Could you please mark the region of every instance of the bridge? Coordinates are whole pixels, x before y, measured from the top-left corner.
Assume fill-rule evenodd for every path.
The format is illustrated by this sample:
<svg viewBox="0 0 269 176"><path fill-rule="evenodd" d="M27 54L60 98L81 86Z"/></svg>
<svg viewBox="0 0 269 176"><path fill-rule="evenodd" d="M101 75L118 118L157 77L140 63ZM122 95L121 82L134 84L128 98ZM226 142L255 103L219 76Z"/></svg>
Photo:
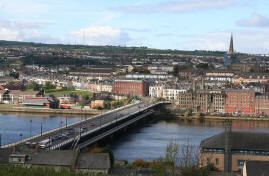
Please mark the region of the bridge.
<svg viewBox="0 0 269 176"><path fill-rule="evenodd" d="M145 118L154 113L161 105L167 103L165 102L150 103L144 102L137 102L93 117L92 117L63 127L48 131L42 134L37 135L8 145L1 146L1 148L15 148L19 150L26 151L34 150L38 147L42 150L71 149L82 149L99 141L103 139L108 136L112 135L117 132L124 129L140 120Z"/></svg>

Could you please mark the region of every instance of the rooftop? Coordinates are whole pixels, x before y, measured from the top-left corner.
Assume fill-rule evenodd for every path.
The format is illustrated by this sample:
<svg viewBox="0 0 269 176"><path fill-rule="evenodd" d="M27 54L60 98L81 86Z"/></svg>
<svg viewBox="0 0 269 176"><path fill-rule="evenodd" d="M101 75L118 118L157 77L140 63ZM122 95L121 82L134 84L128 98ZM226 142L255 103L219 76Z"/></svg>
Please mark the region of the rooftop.
<svg viewBox="0 0 269 176"><path fill-rule="evenodd" d="M269 133L260 133L242 132L231 132L231 149L234 150L253 150L257 151L258 150L265 151L269 151ZM224 149L225 134L223 131L223 133L216 135L215 135L204 140L200 143L201 148L212 149Z"/></svg>
<svg viewBox="0 0 269 176"><path fill-rule="evenodd" d="M111 164L110 163L110 159L109 154L105 153L93 154L95 153L84 153L83 155L81 154L78 159L77 167L80 169L109 169Z"/></svg>
<svg viewBox="0 0 269 176"><path fill-rule="evenodd" d="M31 156L31 160L28 161L29 164L40 165L45 165L62 166L70 166L72 165L72 161L74 156L74 152L70 150L52 150L50 151L42 152L35 154Z"/></svg>

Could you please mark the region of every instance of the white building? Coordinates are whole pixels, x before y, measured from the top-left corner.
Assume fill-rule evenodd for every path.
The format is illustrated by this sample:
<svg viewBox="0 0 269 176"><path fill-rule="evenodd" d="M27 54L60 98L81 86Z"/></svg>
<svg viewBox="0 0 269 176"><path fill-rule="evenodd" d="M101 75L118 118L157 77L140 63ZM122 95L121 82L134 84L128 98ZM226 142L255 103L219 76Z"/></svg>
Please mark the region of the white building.
<svg viewBox="0 0 269 176"><path fill-rule="evenodd" d="M163 90L163 94L162 98L166 99L167 100L176 100L181 92L182 93L187 92L187 90L185 89L178 89L170 88L166 88L164 89Z"/></svg>
<svg viewBox="0 0 269 176"><path fill-rule="evenodd" d="M164 85L151 85L153 86L149 86L149 96L153 98L162 98L163 94Z"/></svg>
<svg viewBox="0 0 269 176"><path fill-rule="evenodd" d="M234 80L234 74L232 73L218 73L212 72L214 73L209 72L211 73L206 73L206 80L214 81L225 82L233 82Z"/></svg>
<svg viewBox="0 0 269 176"><path fill-rule="evenodd" d="M164 79L168 79L173 77L172 75L164 74L165 75L161 74L127 74L125 77L128 79L157 79L155 80Z"/></svg>

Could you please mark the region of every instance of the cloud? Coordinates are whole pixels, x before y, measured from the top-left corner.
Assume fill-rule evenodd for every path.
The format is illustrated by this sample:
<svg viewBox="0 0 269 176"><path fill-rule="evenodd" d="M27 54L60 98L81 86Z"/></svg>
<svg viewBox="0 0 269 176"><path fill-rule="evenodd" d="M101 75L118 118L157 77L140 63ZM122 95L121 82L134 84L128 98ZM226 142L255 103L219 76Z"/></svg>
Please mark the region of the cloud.
<svg viewBox="0 0 269 176"><path fill-rule="evenodd" d="M265 31L259 30L260 31L252 30L244 30L242 31L237 31L233 33L234 39L234 46L236 51L239 52L258 54L268 54L269 52L269 31ZM194 49L201 50L216 50L227 51L229 46L229 42L231 33L229 32L224 31L222 32L214 32L192 35L194 36L189 36L185 41L181 43L181 49L194 50Z"/></svg>
<svg viewBox="0 0 269 176"><path fill-rule="evenodd" d="M71 32L71 36L73 39L77 39L81 41L85 44L94 45L126 45L130 40L129 36L127 32L119 28L115 28L110 26L89 26L91 27L82 28L77 31Z"/></svg>
<svg viewBox="0 0 269 176"><path fill-rule="evenodd" d="M48 35L41 32L42 29L47 25L49 25L47 23L39 22L27 22L19 21L21 22L16 21L4 20L0 20L0 40L4 40L21 41L41 42L44 43L56 43L60 42L60 40L56 38L54 38Z"/></svg>
<svg viewBox="0 0 269 176"><path fill-rule="evenodd" d="M235 5L241 4L241 0L206 0L200 1L202 0L182 0L178 1L169 1L164 3L152 4L142 5L144 4L138 4L125 6L117 7L112 8L112 9L128 13L146 13L165 12L176 12L178 13L183 12L187 12L200 11L212 9L220 9L234 6Z"/></svg>
<svg viewBox="0 0 269 176"><path fill-rule="evenodd" d="M230 33L224 32L215 32L211 33L208 33L191 35L187 37L187 39L183 42L182 43L182 49L193 50L219 50L223 51L227 50Z"/></svg>
<svg viewBox="0 0 269 176"><path fill-rule="evenodd" d="M256 13L254 14L253 14L248 18L237 21L236 24L240 26L247 27L269 27L269 18L265 16L260 15Z"/></svg>

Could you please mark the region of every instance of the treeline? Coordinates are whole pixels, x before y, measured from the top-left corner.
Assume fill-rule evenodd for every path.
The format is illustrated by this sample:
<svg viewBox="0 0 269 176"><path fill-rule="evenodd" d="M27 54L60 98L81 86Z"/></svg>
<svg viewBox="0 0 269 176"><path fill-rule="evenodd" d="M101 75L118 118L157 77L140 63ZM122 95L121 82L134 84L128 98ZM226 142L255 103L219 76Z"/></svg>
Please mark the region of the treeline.
<svg viewBox="0 0 269 176"><path fill-rule="evenodd" d="M26 42L8 41L0 40L0 46L7 47L24 47L22 46L29 47L40 47L55 48L59 48L67 50L75 50L102 53L106 53L111 55L116 54L137 54L141 55L152 54L172 54L187 55L208 56L223 56L225 52L223 51L208 51L202 50L186 51L182 50L162 49L157 49L145 47L146 46L139 47L113 46L109 45L103 46L96 46L80 45L76 45L54 44L44 44L40 43Z"/></svg>
<svg viewBox="0 0 269 176"><path fill-rule="evenodd" d="M89 64L96 64L100 63L96 60L91 59L75 58L67 57L49 56L43 56L29 55L21 59L25 65L30 65L34 64L41 65L49 65L53 66L58 65L70 65L79 66Z"/></svg>

